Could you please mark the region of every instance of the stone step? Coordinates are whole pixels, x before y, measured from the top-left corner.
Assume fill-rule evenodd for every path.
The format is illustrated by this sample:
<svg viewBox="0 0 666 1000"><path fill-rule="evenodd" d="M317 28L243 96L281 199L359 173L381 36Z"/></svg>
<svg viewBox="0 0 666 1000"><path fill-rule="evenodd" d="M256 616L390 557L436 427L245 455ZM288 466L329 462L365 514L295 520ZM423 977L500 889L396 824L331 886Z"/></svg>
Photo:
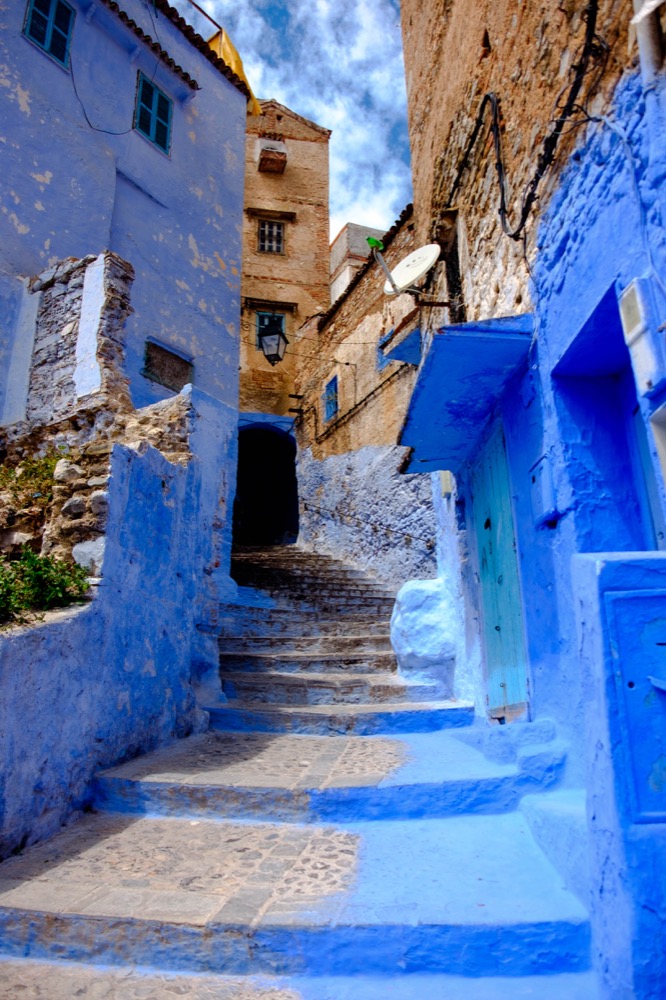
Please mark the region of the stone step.
<svg viewBox="0 0 666 1000"><path fill-rule="evenodd" d="M272 596L281 596L288 595L295 599L303 599L307 597L316 597L319 601L328 598L350 600L354 598L361 598L373 601L378 599L393 602L395 601L395 595L387 590L377 587L350 584L346 585L332 582L320 581L310 584L306 581L267 581L254 579L250 582L238 579L235 581L244 586Z"/></svg>
<svg viewBox="0 0 666 1000"><path fill-rule="evenodd" d="M448 731L397 736L316 736L210 732L179 741L176 745L138 758L96 776L94 807L111 811L196 818L240 818L257 820L302 822L375 820L439 817L461 813L500 813L516 808L521 796L538 786L514 764L495 764Z"/></svg>
<svg viewBox="0 0 666 1000"><path fill-rule="evenodd" d="M231 557L234 562L247 563L258 565L290 566L301 565L326 566L335 566L345 569L356 569L345 562L331 556L319 553L293 545L288 546L271 546L263 548L244 547L234 548Z"/></svg>
<svg viewBox="0 0 666 1000"><path fill-rule="evenodd" d="M459 976L414 974L400 978L357 975L352 977L289 977L257 976L237 977L196 973L161 973L141 970L123 971L90 965L28 960L11 960L0 960L0 1000L31 1000L44 996L43 985L48 982L48 1000L70 1000L77 996L115 1000L165 1000L173 995L188 1000L388 1000L497 1000L500 996L516 1000L538 997L542 1000L598 1000L597 984L592 973L568 973L545 976L491 977L481 980Z"/></svg>
<svg viewBox="0 0 666 1000"><path fill-rule="evenodd" d="M307 595L298 596L293 594L285 595L271 595L275 608L296 611L312 610L327 617L336 616L345 616L353 617L375 615L389 621L391 616L394 605L393 599L364 597L330 596L324 595L320 598L315 592Z"/></svg>
<svg viewBox="0 0 666 1000"><path fill-rule="evenodd" d="M345 658L363 654L374 654L393 653L388 631L385 635L364 635L348 636L342 635L297 637L280 635L248 636L224 637L219 640L220 654L226 656L237 655L241 653L253 656L263 654L272 654L282 658L295 656L319 654L324 657L339 656Z"/></svg>
<svg viewBox="0 0 666 1000"><path fill-rule="evenodd" d="M588 916L535 845L523 816L517 813L355 823L333 826L166 819L110 814L89 815L72 827L0 865L0 938L4 955L51 959L64 956L75 961L232 975L401 976L410 973L487 976L513 976L584 971L589 968L590 949Z"/></svg>
<svg viewBox="0 0 666 1000"><path fill-rule="evenodd" d="M316 611L305 609L300 610L270 607L224 605L220 610L217 630L221 636L238 637L249 637L269 635L314 638L342 635L347 636L389 636L390 615L362 614L346 615L343 621L336 617L327 617Z"/></svg>
<svg viewBox="0 0 666 1000"><path fill-rule="evenodd" d="M471 725L474 719L474 708L472 703L448 700L419 703L406 701L386 704L347 705L343 706L315 705L304 707L280 706L260 706L254 703L227 703L205 707L210 715L210 727L214 730L271 733L297 733L317 735L340 734L370 735L425 732Z"/></svg>
<svg viewBox="0 0 666 1000"><path fill-rule="evenodd" d="M263 673L273 673L278 672L310 674L317 673L345 674L356 673L374 674L378 672L386 672L397 673L397 662L392 652L361 652L351 653L303 652L296 650L289 652L247 652L242 650L232 653L224 649L220 653L220 669L226 671L237 671ZM236 645L241 645L240 639Z"/></svg>
<svg viewBox="0 0 666 1000"><path fill-rule="evenodd" d="M325 706L335 712L340 705L373 705L378 703L403 702L422 702L436 698L442 694L440 686L435 683L408 682L395 674L385 673L351 673L340 676L332 673L308 673L307 676L292 672L238 672L222 675L222 691L231 700L245 704L287 706Z"/></svg>
<svg viewBox="0 0 666 1000"><path fill-rule="evenodd" d="M293 573L284 571L266 572L251 572L244 570L240 572L234 572L233 577L237 583L261 588L274 586L283 587L299 587L357 589L394 596L394 592L384 585L359 574L355 576L347 576L343 574L327 574Z"/></svg>

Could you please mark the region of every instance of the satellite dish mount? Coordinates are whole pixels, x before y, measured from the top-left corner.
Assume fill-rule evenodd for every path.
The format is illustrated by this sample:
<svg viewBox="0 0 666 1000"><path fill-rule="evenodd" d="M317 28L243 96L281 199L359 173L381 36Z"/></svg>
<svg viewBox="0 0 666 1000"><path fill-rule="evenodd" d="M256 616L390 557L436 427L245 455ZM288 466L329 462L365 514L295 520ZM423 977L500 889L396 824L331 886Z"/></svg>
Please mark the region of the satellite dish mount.
<svg viewBox="0 0 666 1000"><path fill-rule="evenodd" d="M386 281L384 285L384 293L388 295L398 295L404 293L422 295L422 290L414 285L427 274L439 259L440 253L440 244L429 244L421 247L411 253L403 259L390 271L381 253L384 248L382 242L370 237L367 241L371 248L374 258L386 276ZM448 302L430 304L448 305Z"/></svg>

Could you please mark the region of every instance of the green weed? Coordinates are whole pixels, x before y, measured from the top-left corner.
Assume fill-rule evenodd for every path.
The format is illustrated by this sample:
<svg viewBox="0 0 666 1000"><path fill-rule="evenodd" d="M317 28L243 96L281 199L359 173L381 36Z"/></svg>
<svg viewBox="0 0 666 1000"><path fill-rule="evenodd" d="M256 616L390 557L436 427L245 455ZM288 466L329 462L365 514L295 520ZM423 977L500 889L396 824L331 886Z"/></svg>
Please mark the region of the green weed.
<svg viewBox="0 0 666 1000"><path fill-rule="evenodd" d="M0 555L0 624L25 621L27 613L66 606L80 600L88 590L87 571L81 566L48 556L39 556L27 546L23 546L19 558L10 561Z"/></svg>
<svg viewBox="0 0 666 1000"><path fill-rule="evenodd" d="M9 494L12 507L17 511L36 506L45 509L53 498L53 475L56 464L64 456L61 450L51 450L45 456L25 459L17 466L0 465L0 492Z"/></svg>

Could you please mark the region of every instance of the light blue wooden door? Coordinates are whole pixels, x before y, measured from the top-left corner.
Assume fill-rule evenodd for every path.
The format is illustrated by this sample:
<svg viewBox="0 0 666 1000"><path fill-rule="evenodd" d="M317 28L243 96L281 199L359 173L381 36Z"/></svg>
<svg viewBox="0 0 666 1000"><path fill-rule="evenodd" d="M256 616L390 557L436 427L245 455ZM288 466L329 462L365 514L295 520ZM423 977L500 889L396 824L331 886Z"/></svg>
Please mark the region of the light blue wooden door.
<svg viewBox="0 0 666 1000"><path fill-rule="evenodd" d="M478 557L487 684L487 697L490 713L498 717L515 715L527 701L527 667L509 477L503 432L499 425L487 444L474 471L472 479L473 518Z"/></svg>

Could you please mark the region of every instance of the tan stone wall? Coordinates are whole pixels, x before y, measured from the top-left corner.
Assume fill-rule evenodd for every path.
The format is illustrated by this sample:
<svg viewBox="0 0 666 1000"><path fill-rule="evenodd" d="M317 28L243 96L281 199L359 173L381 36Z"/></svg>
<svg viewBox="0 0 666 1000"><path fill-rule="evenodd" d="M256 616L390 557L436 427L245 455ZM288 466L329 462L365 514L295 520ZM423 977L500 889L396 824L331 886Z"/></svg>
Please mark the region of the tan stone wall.
<svg viewBox="0 0 666 1000"><path fill-rule="evenodd" d="M296 331L307 318L327 306L329 299L328 249L329 241L328 178L328 131L302 118L273 101L261 102L266 114L248 117L246 144L246 177L243 241L242 295L244 304L247 298L296 304L295 310L286 313L288 346L284 361L272 368L256 347L255 310L246 304L242 310L241 343L240 410L285 414L293 403L287 395L294 391L294 376L298 353ZM285 220L285 250L283 254L261 252L257 250L259 219L262 211L278 213L295 213L295 221ZM279 137L287 149L287 164L283 174L258 171L255 155L257 138L261 136Z"/></svg>
<svg viewBox="0 0 666 1000"><path fill-rule="evenodd" d="M304 413L297 423L299 447L312 449L313 456L318 459L368 446L395 445L414 382L416 369L401 362L390 362L380 370L378 366L378 343L382 335L394 327L405 307L404 299L411 308L411 296L400 296L400 302L385 295L383 289L385 278L374 260L360 274L345 295L322 317L314 319L300 331L301 361L296 381L296 391L304 397L298 404ZM410 209L408 216L386 241L385 260L390 268L413 250L413 226ZM326 385L336 375L338 379L338 415L326 424L321 397Z"/></svg>
<svg viewBox="0 0 666 1000"><path fill-rule="evenodd" d="M558 96L565 91L585 35L584 2L529 3L519 0L402 0L401 11L409 112L417 243L430 242L445 208L484 94L494 90L501 102L503 158L506 166L511 224L518 220L524 191L533 174L544 138L550 129ZM499 193L488 114L452 207L460 209L459 236L468 319L525 312L530 306L522 245L503 236L498 215ZM629 27L632 10L631 0L600 0L596 31L608 49L607 64L600 53L584 83L579 101L593 113L604 105L624 66L638 57ZM558 145L557 160L539 187L538 212L547 200L555 178L580 131L583 115L577 114L578 127L570 128ZM533 254L534 211L528 224L528 260ZM439 267L437 288L445 287Z"/></svg>

